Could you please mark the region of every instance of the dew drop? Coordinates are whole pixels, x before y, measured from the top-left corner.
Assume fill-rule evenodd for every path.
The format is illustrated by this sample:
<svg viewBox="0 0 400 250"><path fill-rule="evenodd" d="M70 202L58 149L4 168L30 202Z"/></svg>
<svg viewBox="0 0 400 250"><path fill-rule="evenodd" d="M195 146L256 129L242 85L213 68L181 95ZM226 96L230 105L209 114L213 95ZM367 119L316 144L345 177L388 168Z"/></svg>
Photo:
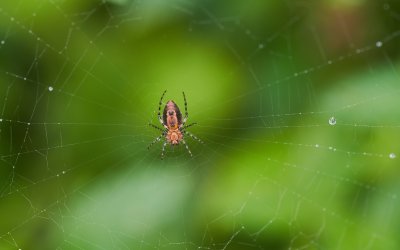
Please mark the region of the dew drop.
<svg viewBox="0 0 400 250"><path fill-rule="evenodd" d="M376 47L379 47L377 48L382 47L383 43L381 41L377 41L376 43Z"/></svg>
<svg viewBox="0 0 400 250"><path fill-rule="evenodd" d="M259 50L260 49L263 49L264 47L264 43L263 45L262 43L258 45Z"/></svg>
<svg viewBox="0 0 400 250"><path fill-rule="evenodd" d="M1 44L5 44L5 41L3 40L2 39Z"/></svg>
<svg viewBox="0 0 400 250"><path fill-rule="evenodd" d="M48 91L52 92L53 91L53 87L51 86L49 86L48 89Z"/></svg>
<svg viewBox="0 0 400 250"><path fill-rule="evenodd" d="M337 122L335 117L330 117L328 121L330 125L334 126L335 124L336 126L336 122Z"/></svg>
<svg viewBox="0 0 400 250"><path fill-rule="evenodd" d="M390 159L395 159L396 158L396 154L394 153L390 153L389 156Z"/></svg>

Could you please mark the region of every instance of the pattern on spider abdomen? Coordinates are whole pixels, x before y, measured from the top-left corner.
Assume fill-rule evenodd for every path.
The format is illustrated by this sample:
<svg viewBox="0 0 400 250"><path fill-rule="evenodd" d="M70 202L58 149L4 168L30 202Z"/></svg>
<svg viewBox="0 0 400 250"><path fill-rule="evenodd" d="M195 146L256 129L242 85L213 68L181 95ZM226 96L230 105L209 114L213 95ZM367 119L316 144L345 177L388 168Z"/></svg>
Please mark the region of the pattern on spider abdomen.
<svg viewBox="0 0 400 250"><path fill-rule="evenodd" d="M166 126L170 129L175 129L179 127L182 123L182 115L179 108L174 101L171 100L166 103L163 113L163 122L165 126Z"/></svg>

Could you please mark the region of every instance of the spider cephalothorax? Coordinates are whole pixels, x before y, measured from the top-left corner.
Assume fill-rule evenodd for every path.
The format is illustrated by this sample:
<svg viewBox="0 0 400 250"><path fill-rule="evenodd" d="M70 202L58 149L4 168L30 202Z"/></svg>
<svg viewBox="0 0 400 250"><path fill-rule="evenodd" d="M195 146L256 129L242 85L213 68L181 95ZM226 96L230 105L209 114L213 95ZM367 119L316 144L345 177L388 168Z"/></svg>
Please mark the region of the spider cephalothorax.
<svg viewBox="0 0 400 250"><path fill-rule="evenodd" d="M155 143L159 141L164 137L166 141L163 143L161 158L164 158L165 147L168 142L171 145L177 145L181 142L183 143L191 156L192 154L189 148L184 139L184 135L188 135L192 138L202 143L202 141L192 134L186 131L187 128L191 126L196 124L196 122L185 126L188 115L186 98L184 92L183 93L185 108L185 115L183 119L179 108L175 102L171 100L167 102L164 108L163 113L161 118L161 109L162 101L166 92L165 90L159 102L158 119L165 129L162 129L152 124L149 125L163 132L160 136L155 139L148 147L149 148Z"/></svg>
<svg viewBox="0 0 400 250"><path fill-rule="evenodd" d="M178 130L180 129L175 129L173 130L168 130L166 137L167 141L171 144L174 145L179 144L183 137L182 133Z"/></svg>

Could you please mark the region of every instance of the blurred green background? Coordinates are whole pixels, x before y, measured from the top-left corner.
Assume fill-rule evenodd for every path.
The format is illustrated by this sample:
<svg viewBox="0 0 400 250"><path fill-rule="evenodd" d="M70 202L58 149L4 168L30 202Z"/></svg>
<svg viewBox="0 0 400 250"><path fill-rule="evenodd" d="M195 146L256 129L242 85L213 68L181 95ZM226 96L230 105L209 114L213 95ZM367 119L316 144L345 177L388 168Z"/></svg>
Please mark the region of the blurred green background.
<svg viewBox="0 0 400 250"><path fill-rule="evenodd" d="M1 1L0 11L0 249L400 249L399 179L400 131L400 46L400 2L375 0L273 1L108 0L98 1L33 0L29 1ZM204 144L185 138L193 154L192 159L183 146L167 147L165 160L160 159L162 143L146 148L160 133L146 124L158 124L157 111L161 94L167 89L164 102L172 99L183 109L182 90L187 94L189 122L198 122L188 130L203 140Z"/></svg>

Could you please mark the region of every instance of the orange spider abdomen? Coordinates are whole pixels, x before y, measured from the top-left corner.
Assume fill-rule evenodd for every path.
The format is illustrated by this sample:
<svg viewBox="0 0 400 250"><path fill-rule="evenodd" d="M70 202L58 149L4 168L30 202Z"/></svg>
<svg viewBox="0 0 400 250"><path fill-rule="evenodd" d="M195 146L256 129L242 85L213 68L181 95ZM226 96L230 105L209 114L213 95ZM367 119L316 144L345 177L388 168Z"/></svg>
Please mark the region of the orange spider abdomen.
<svg viewBox="0 0 400 250"><path fill-rule="evenodd" d="M174 101L171 100L166 103L163 113L163 122L166 127L170 130L173 129L177 129L182 123L182 115L179 109L179 108Z"/></svg>
<svg viewBox="0 0 400 250"><path fill-rule="evenodd" d="M167 119L167 127L170 129L174 129L178 128L178 121L176 117L177 116L168 116Z"/></svg>

